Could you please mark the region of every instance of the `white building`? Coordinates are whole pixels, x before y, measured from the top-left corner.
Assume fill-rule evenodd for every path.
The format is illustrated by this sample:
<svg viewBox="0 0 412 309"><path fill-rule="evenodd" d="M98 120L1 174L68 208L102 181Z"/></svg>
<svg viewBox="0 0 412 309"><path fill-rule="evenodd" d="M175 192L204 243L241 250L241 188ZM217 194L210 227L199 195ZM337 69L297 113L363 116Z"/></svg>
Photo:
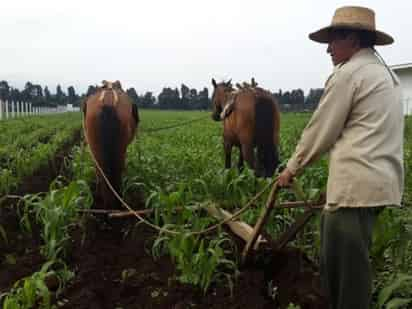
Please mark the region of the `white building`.
<svg viewBox="0 0 412 309"><path fill-rule="evenodd" d="M67 104L65 108L65 111L70 112L80 111L80 107L74 107L73 104Z"/></svg>
<svg viewBox="0 0 412 309"><path fill-rule="evenodd" d="M390 67L397 75L400 79L403 92L404 112L404 113L408 115L412 115L412 63L407 63L405 64L394 65Z"/></svg>

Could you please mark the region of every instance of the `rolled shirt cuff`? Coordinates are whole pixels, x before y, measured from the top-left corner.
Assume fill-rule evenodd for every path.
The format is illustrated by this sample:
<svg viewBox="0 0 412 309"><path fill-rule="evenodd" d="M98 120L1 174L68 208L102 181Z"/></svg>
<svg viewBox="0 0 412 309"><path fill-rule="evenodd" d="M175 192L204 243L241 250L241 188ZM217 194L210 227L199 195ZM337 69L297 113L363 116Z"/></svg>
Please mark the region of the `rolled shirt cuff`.
<svg viewBox="0 0 412 309"><path fill-rule="evenodd" d="M292 158L288 161L287 166L288 170L294 175L297 175L298 171L299 173L300 167L298 161L294 158Z"/></svg>

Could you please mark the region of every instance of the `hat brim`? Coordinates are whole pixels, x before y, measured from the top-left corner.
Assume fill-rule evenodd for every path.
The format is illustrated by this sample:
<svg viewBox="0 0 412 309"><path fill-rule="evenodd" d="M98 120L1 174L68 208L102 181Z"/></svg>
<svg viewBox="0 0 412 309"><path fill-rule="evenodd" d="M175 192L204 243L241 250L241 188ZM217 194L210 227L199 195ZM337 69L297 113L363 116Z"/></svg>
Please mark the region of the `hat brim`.
<svg viewBox="0 0 412 309"><path fill-rule="evenodd" d="M374 32L376 33L376 40L375 45L389 45L393 43L394 39L390 35L378 30L363 29L359 27L353 26L343 25L341 26L330 26L322 28L319 30L315 32L309 34L309 39L319 43L329 43L329 31L332 29L343 29L364 30Z"/></svg>

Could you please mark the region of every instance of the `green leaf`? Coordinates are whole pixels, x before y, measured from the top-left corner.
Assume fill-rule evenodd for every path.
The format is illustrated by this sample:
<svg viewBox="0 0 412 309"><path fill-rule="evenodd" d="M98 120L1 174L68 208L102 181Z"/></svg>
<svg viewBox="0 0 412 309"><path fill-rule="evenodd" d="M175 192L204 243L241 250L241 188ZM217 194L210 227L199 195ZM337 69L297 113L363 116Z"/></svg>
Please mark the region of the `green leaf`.
<svg viewBox="0 0 412 309"><path fill-rule="evenodd" d="M399 288L404 284L409 281L412 281L412 276L410 275L401 274L398 277L393 283L386 287L379 293L378 298L378 308L382 308L384 304L388 301L393 292Z"/></svg>
<svg viewBox="0 0 412 309"><path fill-rule="evenodd" d="M388 309L406 308L404 306L412 302L412 298L392 298L387 304L385 308Z"/></svg>
<svg viewBox="0 0 412 309"><path fill-rule="evenodd" d="M0 227L0 235L4 241L7 246L9 244L7 234L5 230L1 224Z"/></svg>

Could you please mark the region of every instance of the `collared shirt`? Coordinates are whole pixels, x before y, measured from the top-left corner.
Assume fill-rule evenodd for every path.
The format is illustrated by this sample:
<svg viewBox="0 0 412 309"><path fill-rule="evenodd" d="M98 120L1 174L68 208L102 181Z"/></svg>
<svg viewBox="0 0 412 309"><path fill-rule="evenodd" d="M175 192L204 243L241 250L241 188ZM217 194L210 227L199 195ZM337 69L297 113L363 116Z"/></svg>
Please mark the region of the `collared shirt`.
<svg viewBox="0 0 412 309"><path fill-rule="evenodd" d="M371 49L362 49L352 56L350 60L343 64L336 66L325 85L324 93L316 110L303 132L295 151L287 165L288 169L295 174L300 173L302 169L320 157L324 153L329 152L329 174L327 188L327 202L326 209L335 209L339 207L371 207L387 205L400 205L403 191L404 174L403 167L403 136L404 120L400 84L396 76L389 73L389 69L382 64Z"/></svg>

